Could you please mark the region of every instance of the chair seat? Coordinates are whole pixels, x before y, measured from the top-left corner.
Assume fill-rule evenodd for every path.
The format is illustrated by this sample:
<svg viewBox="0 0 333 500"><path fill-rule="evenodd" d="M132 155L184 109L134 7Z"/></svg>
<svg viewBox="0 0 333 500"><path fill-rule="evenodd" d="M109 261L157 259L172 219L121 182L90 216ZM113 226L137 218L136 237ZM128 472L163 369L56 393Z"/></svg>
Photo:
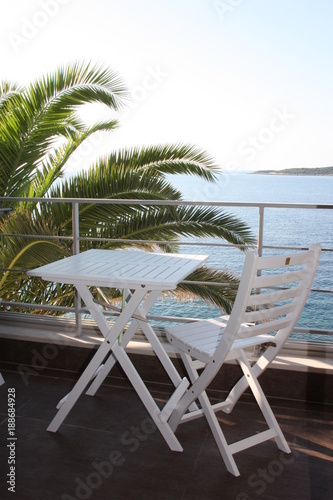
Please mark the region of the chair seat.
<svg viewBox="0 0 333 500"><path fill-rule="evenodd" d="M198 321L166 329L167 340L179 350L207 364L218 347L229 318L229 316L220 316L222 317L213 318L201 321ZM251 337L249 329L252 325L248 323L241 325L239 332L247 335L246 338L240 338L235 340L226 360L235 359L235 351L252 347L256 345L274 341L274 336L267 334L258 335Z"/></svg>

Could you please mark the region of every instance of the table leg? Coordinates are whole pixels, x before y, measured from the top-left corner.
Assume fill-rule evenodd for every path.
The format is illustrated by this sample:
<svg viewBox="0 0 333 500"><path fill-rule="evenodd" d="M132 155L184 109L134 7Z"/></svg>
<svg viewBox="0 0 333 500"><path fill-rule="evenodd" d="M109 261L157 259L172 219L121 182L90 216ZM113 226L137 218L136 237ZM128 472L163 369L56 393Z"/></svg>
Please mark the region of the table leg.
<svg viewBox="0 0 333 500"><path fill-rule="evenodd" d="M100 368L93 381L90 386L86 392L86 394L90 396L94 396L99 388L102 384L113 367L117 361L117 360L112 353L105 362ZM125 348L128 343L133 337L137 328L136 324L133 322L128 328L123 336L122 340L122 344Z"/></svg>
<svg viewBox="0 0 333 500"><path fill-rule="evenodd" d="M181 378L179 374L166 351L163 347L154 330L151 325L147 322L140 322L140 326L144 333L147 339L150 343L156 355L160 361L169 377L173 383L176 388L180 384ZM159 296L160 296L160 292L156 291L152 291L149 295L142 308L138 309L136 314L141 315L145 318L146 315L156 301Z"/></svg>
<svg viewBox="0 0 333 500"><path fill-rule="evenodd" d="M123 346L119 346L116 342L112 348L115 355L130 381L160 432L163 436L171 450L181 452L183 449L177 438L167 422L163 417L163 413L154 400L129 358Z"/></svg>
<svg viewBox="0 0 333 500"><path fill-rule="evenodd" d="M78 285L77 288L81 296L102 332L105 339L79 379L72 390L63 400L59 410L47 429L52 432L56 432L80 396L94 376L106 357L110 352L113 344L117 341L119 335L124 328L146 293L144 290L138 289L137 293L133 294L133 300L128 305L111 328L103 314L96 305L88 288L84 285Z"/></svg>
<svg viewBox="0 0 333 500"><path fill-rule="evenodd" d="M124 310L120 315L113 326L111 327L100 308L95 302L88 288L84 285L75 285L78 291L85 304L99 328L104 337L107 337L111 331L116 333L117 338L131 318L134 313L146 294L145 288L137 289L131 297L131 300L127 304Z"/></svg>
<svg viewBox="0 0 333 500"><path fill-rule="evenodd" d="M68 394L60 408L48 427L47 430L51 432L56 432L66 417L73 407L80 396L87 386L91 380L92 376L104 360L110 350L110 346L107 342L103 342L103 343L98 349L96 353L79 379L76 383L74 387L69 394Z"/></svg>
<svg viewBox="0 0 333 500"><path fill-rule="evenodd" d="M140 326L152 347L154 351L175 387L177 387L181 381L181 377L160 342L151 326L147 321L146 317L149 311L154 304L161 293L160 291L151 291L142 305L135 310L135 314L137 319L133 319L132 323L128 328L122 339L122 346L126 347L126 346L133 337L138 328ZM97 391L113 367L116 361L116 359L111 355L99 372L86 393L88 395L93 396ZM129 291L130 299L129 304L133 296ZM138 316L142 318L142 322L138 318Z"/></svg>
<svg viewBox="0 0 333 500"><path fill-rule="evenodd" d="M100 329L105 338L108 336L110 331L117 327L120 334L132 316L136 312L139 305L142 301L147 292L142 288L135 291L134 294L128 291L128 295L130 298L124 310L116 321L112 329L103 314L94 301L92 296L88 289L84 286L78 286L78 289L86 305ZM93 397L113 367L116 362L115 357L111 354L104 365L99 367L98 372L86 394ZM137 328L135 321L128 327L122 339L122 344L125 345L131 340L134 335ZM121 322L121 328L118 327ZM112 339L108 340L113 343Z"/></svg>
<svg viewBox="0 0 333 500"><path fill-rule="evenodd" d="M139 308L135 310L136 319L133 320L123 337L120 351L118 348L118 343L112 347L113 353L108 359L89 388L86 394L90 395L94 395L116 362L118 360L149 413L171 449L175 451L182 451L181 446L163 415L164 415L165 409L161 411L156 404L126 353L125 348L134 335L138 327L140 326L151 344L155 353L175 386L177 392L184 383L168 355L164 349L151 326L147 321L146 316L160 294L158 291L152 291ZM192 412L199 407L193 402L190 408ZM175 405L180 396L174 393L175 397ZM185 392L188 384L186 384L182 394ZM142 316L142 322L138 317Z"/></svg>
<svg viewBox="0 0 333 500"><path fill-rule="evenodd" d="M179 374L166 351L163 347L154 330L148 322L140 323L140 325L147 339L150 343L156 355L160 361L164 368L170 379L173 383L175 387L179 386L181 379ZM148 305L149 310L155 302L160 294L156 291L152 291L142 307L138 313L139 314L146 314L145 307ZM197 403L193 402L189 408L191 412L198 409Z"/></svg>

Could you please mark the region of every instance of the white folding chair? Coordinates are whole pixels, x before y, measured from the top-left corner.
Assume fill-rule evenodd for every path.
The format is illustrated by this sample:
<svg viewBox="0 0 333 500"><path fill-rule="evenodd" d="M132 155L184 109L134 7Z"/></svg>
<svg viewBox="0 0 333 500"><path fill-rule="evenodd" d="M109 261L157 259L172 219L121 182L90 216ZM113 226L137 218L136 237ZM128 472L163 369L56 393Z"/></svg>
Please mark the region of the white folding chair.
<svg viewBox="0 0 333 500"><path fill-rule="evenodd" d="M253 250L247 253L235 302L230 316L195 322L167 329L167 338L181 356L192 384L179 401L173 407L168 420L170 427L175 431L180 423L205 415L228 471L238 477L239 471L233 457L235 453L270 439L274 438L279 449L290 454L290 449L259 383L258 378L274 359L291 333L303 309L313 282L321 250L320 245L312 245L308 251L269 257L259 257ZM238 399L249 386L268 424L268 429L228 445L215 413L220 410L230 413ZM235 385L225 400L215 404L211 403L206 393L206 389L224 363L234 359L239 363L244 375ZM250 363L248 348L253 352L254 346L260 346L262 352L254 364ZM196 410L191 411L196 400L201 404ZM198 369L204 370L199 374Z"/></svg>

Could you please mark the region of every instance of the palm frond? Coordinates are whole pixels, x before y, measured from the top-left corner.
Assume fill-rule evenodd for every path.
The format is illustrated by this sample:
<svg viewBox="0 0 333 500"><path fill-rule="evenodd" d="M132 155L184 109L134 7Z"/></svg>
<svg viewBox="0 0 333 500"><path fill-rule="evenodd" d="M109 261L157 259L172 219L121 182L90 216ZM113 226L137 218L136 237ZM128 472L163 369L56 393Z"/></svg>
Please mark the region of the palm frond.
<svg viewBox="0 0 333 500"><path fill-rule="evenodd" d="M76 63L60 69L53 74L39 79L9 99L1 117L0 140L0 168L2 172L0 179L0 184L3 194L8 195L16 194L20 184L26 184L32 181L37 171L47 156L53 152L55 146L59 140L67 140L71 133L79 133L85 130L76 113L78 108L90 103L103 103L113 110L118 110L125 95L125 89L119 77L112 71L101 66L80 63ZM102 128L110 130L113 119L105 122Z"/></svg>
<svg viewBox="0 0 333 500"><path fill-rule="evenodd" d="M99 122L79 133L71 131L67 142L54 150L43 162L40 168L36 172L34 180L28 183L27 187L30 188L28 192L24 191L24 186L20 185L20 195L30 197L42 197L48 195L53 196L49 192L57 179L62 176L67 162L71 156L88 137L97 132L110 131L116 128L118 124L117 120L107 120L109 121ZM62 193L62 186L57 192L56 197L67 196ZM74 198L74 194L69 196Z"/></svg>
<svg viewBox="0 0 333 500"><path fill-rule="evenodd" d="M0 81L0 116L2 116L2 113L6 113L10 104L15 96L20 92L20 88L16 83L8 81L2 80L4 81ZM1 124L0 122L0 126L1 128Z"/></svg>
<svg viewBox="0 0 333 500"><path fill-rule="evenodd" d="M103 163L121 166L125 168L133 168L141 171L157 172L164 175L169 174L182 174L195 175L209 181L216 180L217 175L221 173L211 156L204 151L192 145L176 144L169 144L165 145L145 146L135 148L123 149L112 153L103 159Z"/></svg>
<svg viewBox="0 0 333 500"><path fill-rule="evenodd" d="M41 217L33 216L29 210L22 210L18 207L10 216L1 221L0 228L2 234L17 234L35 236L34 240L23 236L7 236L2 238L1 259L1 266L4 270L0 279L0 294L3 299L15 301L26 301L34 303L48 303L53 304L61 299L61 295L65 294L67 299L62 302L72 306L74 300L73 287L69 286L57 287L40 279L28 277L24 271L52 262L57 259L71 255L71 244L58 240L43 239L43 235L48 236L57 236L57 228L52 224L52 220L43 221Z"/></svg>
<svg viewBox="0 0 333 500"><path fill-rule="evenodd" d="M255 240L249 227L244 223L234 216L214 208L196 207L177 207L165 206L151 207L147 210L136 206L136 211L118 217L115 224L112 224L112 218L107 219L108 210L107 205L101 214L102 221L98 227L98 235L105 237L113 238L167 240L177 242L180 237L214 237L222 239L234 245L241 245L244 249L249 245L255 244Z"/></svg>
<svg viewBox="0 0 333 500"><path fill-rule="evenodd" d="M127 95L124 83L116 72L100 64L95 64L78 61L58 68L56 72L48 74L36 80L28 88L28 94L33 98L37 98L40 103L47 104L50 112L50 117L54 111L61 113L63 109L66 117L69 110L88 103L97 102L104 104L115 110L121 109L123 100Z"/></svg>
<svg viewBox="0 0 333 500"><path fill-rule="evenodd" d="M176 293L178 293L185 298L192 297L200 298L200 300L218 307L223 312L230 313L237 293L239 282L239 278L230 272L214 269L207 266L203 266L192 273L186 278L186 282L178 285ZM203 284L196 284L186 283L190 281L201 282Z"/></svg>

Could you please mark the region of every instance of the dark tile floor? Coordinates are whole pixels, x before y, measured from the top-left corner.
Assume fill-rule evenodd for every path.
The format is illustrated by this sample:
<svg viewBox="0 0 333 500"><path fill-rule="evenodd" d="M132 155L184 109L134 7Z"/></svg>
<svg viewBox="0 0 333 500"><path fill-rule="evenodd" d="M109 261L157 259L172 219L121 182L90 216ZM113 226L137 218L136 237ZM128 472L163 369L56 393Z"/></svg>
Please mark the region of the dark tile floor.
<svg viewBox="0 0 333 500"><path fill-rule="evenodd" d="M183 453L171 452L154 426L136 394L126 382L116 379L103 385L95 397L82 396L57 433L48 433L45 429L55 413L55 405L73 384L70 376L30 376L26 386L18 372L2 370L6 383L0 387L0 498L24 500L116 499L137 500L201 500L230 499L240 500L261 499L317 499L328 500L333 498L333 407L329 405L307 404L283 400L273 400L271 404L292 449L292 456L280 452L274 442L267 442L235 455L242 476L235 478L227 472L204 418L179 427L177 435L184 448ZM254 426L259 430L263 424L261 415L252 401L247 397L240 401L231 415L221 414L220 418L228 440L240 439L244 430L250 432ZM13 388L16 395L16 434L15 449L8 447L8 441L7 401L8 391ZM15 452L15 494L8 490L9 458L13 458ZM161 401L167 397L167 387L161 386L158 391L154 385L155 395Z"/></svg>

